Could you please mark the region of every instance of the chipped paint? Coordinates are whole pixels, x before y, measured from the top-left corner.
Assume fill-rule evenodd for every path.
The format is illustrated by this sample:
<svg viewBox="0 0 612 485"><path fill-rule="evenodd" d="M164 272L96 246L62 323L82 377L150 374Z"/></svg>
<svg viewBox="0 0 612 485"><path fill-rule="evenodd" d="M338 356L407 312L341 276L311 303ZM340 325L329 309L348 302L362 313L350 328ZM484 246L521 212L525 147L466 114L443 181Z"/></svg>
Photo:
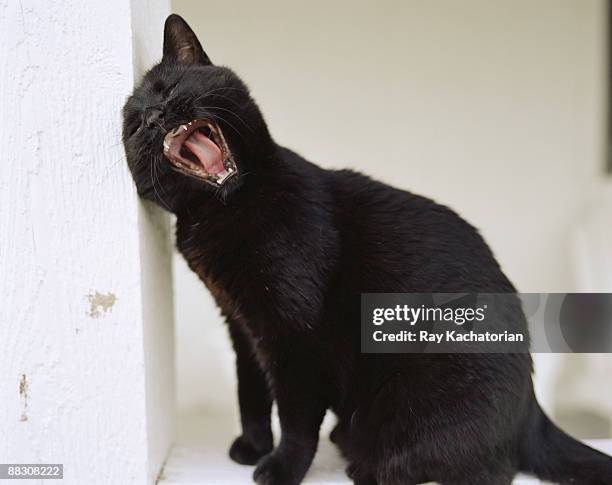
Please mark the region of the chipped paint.
<svg viewBox="0 0 612 485"><path fill-rule="evenodd" d="M95 293L90 293L87 297L90 304L90 307L87 313L90 317L94 318L98 318L104 313L111 311L114 305L118 298L111 292L105 294L95 291Z"/></svg>
<svg viewBox="0 0 612 485"><path fill-rule="evenodd" d="M20 418L22 422L28 421L27 411L28 407L28 384L27 379L25 374L22 374L21 379L19 383L19 393L22 404L22 410Z"/></svg>

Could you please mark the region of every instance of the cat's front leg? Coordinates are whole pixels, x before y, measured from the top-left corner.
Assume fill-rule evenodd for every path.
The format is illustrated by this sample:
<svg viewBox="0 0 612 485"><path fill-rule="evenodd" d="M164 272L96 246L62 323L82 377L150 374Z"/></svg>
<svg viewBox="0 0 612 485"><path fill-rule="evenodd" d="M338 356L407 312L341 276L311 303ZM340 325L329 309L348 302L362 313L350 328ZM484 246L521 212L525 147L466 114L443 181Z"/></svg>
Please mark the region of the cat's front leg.
<svg viewBox="0 0 612 485"><path fill-rule="evenodd" d="M324 390L324 374L312 360L312 354L308 355L296 352L294 347L291 357L279 358L275 364L273 374L274 387L281 429L281 439L277 448L258 463L253 475L254 480L260 485L297 485L301 483L313 460L317 447L320 426L328 406Z"/></svg>
<svg viewBox="0 0 612 485"><path fill-rule="evenodd" d="M255 357L250 341L237 322L228 321L231 338L236 355L236 365L238 385L238 395L242 430L242 434L235 439L230 448L229 453L231 459L240 464L253 465L273 449L273 440L271 428L271 418L272 398L263 372Z"/></svg>

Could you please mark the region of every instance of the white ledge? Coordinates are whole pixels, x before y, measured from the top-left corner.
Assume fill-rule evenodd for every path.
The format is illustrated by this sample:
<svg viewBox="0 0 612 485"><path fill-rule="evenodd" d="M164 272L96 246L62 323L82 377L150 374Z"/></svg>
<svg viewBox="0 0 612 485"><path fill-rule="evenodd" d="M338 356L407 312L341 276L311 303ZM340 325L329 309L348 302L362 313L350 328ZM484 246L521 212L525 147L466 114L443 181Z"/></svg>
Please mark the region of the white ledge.
<svg viewBox="0 0 612 485"><path fill-rule="evenodd" d="M184 439L173 447L159 480L158 485L247 485L253 481L251 477L254 467L235 464L228 458L227 451L235 435L236 426L231 416L213 415L213 416L190 418L182 424ZM309 485L351 485L352 481L344 473L345 463L328 437L331 421L327 419L322 429L319 447L313 464L304 482ZM546 483L534 478L520 475L513 481L514 485L535 485ZM595 440L589 442L590 445L607 452L612 453L612 440Z"/></svg>

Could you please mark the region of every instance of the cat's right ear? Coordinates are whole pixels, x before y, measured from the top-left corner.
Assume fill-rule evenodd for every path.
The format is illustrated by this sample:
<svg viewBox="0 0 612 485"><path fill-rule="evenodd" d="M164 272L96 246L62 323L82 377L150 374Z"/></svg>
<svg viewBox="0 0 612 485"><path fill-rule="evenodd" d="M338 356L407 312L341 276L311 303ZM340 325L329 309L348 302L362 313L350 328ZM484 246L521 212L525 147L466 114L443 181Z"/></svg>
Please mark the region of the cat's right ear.
<svg viewBox="0 0 612 485"><path fill-rule="evenodd" d="M166 19L164 30L163 58L161 62L175 62L187 65L208 65L212 64L209 58L204 51L196 35L185 21L179 15L173 14Z"/></svg>

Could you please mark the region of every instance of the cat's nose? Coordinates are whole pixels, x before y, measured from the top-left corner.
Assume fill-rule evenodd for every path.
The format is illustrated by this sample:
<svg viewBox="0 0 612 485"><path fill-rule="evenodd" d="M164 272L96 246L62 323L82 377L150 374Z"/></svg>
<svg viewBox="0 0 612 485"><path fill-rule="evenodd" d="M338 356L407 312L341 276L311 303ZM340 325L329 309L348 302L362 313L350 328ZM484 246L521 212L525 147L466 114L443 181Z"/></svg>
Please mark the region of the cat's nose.
<svg viewBox="0 0 612 485"><path fill-rule="evenodd" d="M145 122L147 127L158 126L163 122L164 112L160 109L156 107L147 108L145 115Z"/></svg>

